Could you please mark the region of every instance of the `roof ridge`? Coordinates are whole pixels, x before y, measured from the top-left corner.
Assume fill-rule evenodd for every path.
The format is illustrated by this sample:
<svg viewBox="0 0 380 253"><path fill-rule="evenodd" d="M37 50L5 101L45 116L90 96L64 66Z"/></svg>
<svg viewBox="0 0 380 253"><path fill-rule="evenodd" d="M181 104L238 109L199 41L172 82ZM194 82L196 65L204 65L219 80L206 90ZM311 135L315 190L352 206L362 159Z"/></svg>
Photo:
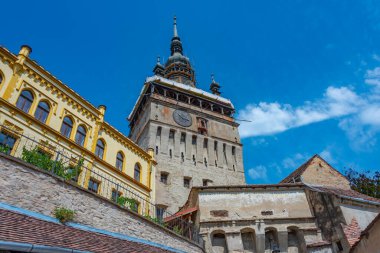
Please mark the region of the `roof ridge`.
<svg viewBox="0 0 380 253"><path fill-rule="evenodd" d="M288 181L296 176L297 176L304 172L313 159L318 158L328 165L327 166L338 173L342 176L347 179L348 178L341 173L341 172L336 169L330 164L322 157L318 154L317 153L315 154L305 162L292 172L286 177L279 182L281 183L290 182ZM296 175L297 173L298 175Z"/></svg>

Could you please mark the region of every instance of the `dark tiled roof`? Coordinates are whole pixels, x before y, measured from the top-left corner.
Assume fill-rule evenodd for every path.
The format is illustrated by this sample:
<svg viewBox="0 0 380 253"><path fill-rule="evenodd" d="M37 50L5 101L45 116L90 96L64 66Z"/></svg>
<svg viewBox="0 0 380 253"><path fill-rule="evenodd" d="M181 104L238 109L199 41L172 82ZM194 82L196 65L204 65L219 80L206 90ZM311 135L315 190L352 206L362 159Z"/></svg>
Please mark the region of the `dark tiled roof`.
<svg viewBox="0 0 380 253"><path fill-rule="evenodd" d="M308 244L307 243L307 248L311 248L320 247L331 245L331 242L327 241L318 241L320 242L315 242Z"/></svg>
<svg viewBox="0 0 380 253"><path fill-rule="evenodd" d="M328 187L324 186L314 186L310 187L313 189L314 188L321 191L326 192L343 197L355 198L368 201L376 202L380 204L380 199L374 198L358 192L354 190L350 189L345 189Z"/></svg>
<svg viewBox="0 0 380 253"><path fill-rule="evenodd" d="M312 161L316 158L318 158L327 164L331 169L336 171L344 177L346 177L345 176L341 174L338 170L334 169L330 164L317 154L316 154L313 156L307 161L289 175L283 179L280 183L292 183L293 181L293 179L295 179L302 175L304 171L308 168Z"/></svg>
<svg viewBox="0 0 380 253"><path fill-rule="evenodd" d="M118 253L116 252L131 253L145 252L156 253L166 253L173 252L145 244L126 240L125 240L102 234L86 231L63 225L41 220L18 213L6 210L0 209L0 240L5 241L25 243L74 249L77 250L95 252L109 252Z"/></svg>

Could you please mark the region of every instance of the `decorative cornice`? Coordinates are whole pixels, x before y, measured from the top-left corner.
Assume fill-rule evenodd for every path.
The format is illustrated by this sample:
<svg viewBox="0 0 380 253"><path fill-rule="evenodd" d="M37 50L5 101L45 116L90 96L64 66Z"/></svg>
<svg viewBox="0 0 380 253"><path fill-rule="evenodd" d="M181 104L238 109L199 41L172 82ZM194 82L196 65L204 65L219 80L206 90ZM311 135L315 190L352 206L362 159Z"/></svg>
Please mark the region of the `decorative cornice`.
<svg viewBox="0 0 380 253"><path fill-rule="evenodd" d="M69 104L73 106L73 108L81 112L83 116L87 117L89 116L93 120L99 119L100 113L98 109L88 101L82 97L67 85L53 75L35 62L29 58L27 58L24 66L25 72L29 78L32 78L38 83L42 86L46 86L46 88L51 90L52 94L56 94L58 97L68 101ZM12 66L17 60L17 56L11 53L10 51L3 47L0 47L0 56L3 60L8 60Z"/></svg>
<svg viewBox="0 0 380 253"><path fill-rule="evenodd" d="M135 153L147 160L152 160L153 158L145 151L141 148L135 143L126 136L106 122L103 122L103 123L100 129L104 131L114 139L125 146L131 150Z"/></svg>

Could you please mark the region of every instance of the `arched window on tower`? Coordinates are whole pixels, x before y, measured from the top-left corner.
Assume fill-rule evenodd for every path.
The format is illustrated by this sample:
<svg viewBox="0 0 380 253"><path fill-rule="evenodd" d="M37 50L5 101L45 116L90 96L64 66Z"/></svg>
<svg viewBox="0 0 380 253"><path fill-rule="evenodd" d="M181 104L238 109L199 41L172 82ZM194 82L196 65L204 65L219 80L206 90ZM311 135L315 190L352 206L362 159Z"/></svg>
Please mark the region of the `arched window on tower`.
<svg viewBox="0 0 380 253"><path fill-rule="evenodd" d="M40 101L38 105L34 115L36 119L44 123L45 123L48 117L50 111L50 107L48 103L43 101Z"/></svg>
<svg viewBox="0 0 380 253"><path fill-rule="evenodd" d="M73 122L71 118L66 116L63 120L60 132L61 132L62 135L68 138L70 138L72 129L73 127Z"/></svg>
<svg viewBox="0 0 380 253"><path fill-rule="evenodd" d="M29 91L27 90L23 90L25 91L22 91L17 101L16 106L17 107L23 111L27 113L28 113L33 102L34 98L33 94Z"/></svg>

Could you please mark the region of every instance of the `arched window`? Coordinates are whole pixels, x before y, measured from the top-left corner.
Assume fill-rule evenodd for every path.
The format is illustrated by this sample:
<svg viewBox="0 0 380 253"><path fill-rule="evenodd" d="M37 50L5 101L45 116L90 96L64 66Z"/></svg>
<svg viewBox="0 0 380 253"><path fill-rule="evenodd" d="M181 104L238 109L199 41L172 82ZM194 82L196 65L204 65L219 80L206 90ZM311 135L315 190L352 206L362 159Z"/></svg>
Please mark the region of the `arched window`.
<svg viewBox="0 0 380 253"><path fill-rule="evenodd" d="M256 252L255 238L255 234L254 230L250 229L243 229L241 232L241 237L243 245L244 252Z"/></svg>
<svg viewBox="0 0 380 253"><path fill-rule="evenodd" d="M1 85L3 81L3 77L1 71L0 73L0 85Z"/></svg>
<svg viewBox="0 0 380 253"><path fill-rule="evenodd" d="M16 106L17 107L23 111L27 113L28 113L33 102L34 98L33 94L29 91L26 90L22 91L17 101Z"/></svg>
<svg viewBox="0 0 380 253"><path fill-rule="evenodd" d="M301 252L306 252L306 244L304 236L302 232L300 232L299 228L295 227L288 227L288 252L296 253Z"/></svg>
<svg viewBox="0 0 380 253"><path fill-rule="evenodd" d="M70 117L68 117L66 116L63 120L60 132L61 132L62 135L68 138L70 138L72 129L73 127L73 122Z"/></svg>
<svg viewBox="0 0 380 253"><path fill-rule="evenodd" d="M116 161L116 168L120 170L121 172L123 168L124 158L124 154L123 156L122 152L118 152L117 154Z"/></svg>
<svg viewBox="0 0 380 253"><path fill-rule="evenodd" d="M134 169L134 179L140 182L141 178L141 169L139 164L137 163L136 162Z"/></svg>
<svg viewBox="0 0 380 253"><path fill-rule="evenodd" d="M78 126L77 131L75 137L75 142L78 144L82 146L84 146L84 144L86 137L86 130L84 126L83 125L79 125L81 126Z"/></svg>
<svg viewBox="0 0 380 253"><path fill-rule="evenodd" d="M50 111L50 107L48 103L41 101L38 105L34 115L36 119L44 123L46 122L48 116Z"/></svg>
<svg viewBox="0 0 380 253"><path fill-rule="evenodd" d="M215 233L212 237L212 248L214 252L227 253L228 251L226 239L225 234L221 233Z"/></svg>
<svg viewBox="0 0 380 253"><path fill-rule="evenodd" d="M95 154L100 158L103 159L104 154L105 146L104 142L100 139L98 139L96 146Z"/></svg>
<svg viewBox="0 0 380 253"><path fill-rule="evenodd" d="M278 236L277 231L275 228L266 228L265 231L265 250L269 252L275 251L279 250Z"/></svg>

